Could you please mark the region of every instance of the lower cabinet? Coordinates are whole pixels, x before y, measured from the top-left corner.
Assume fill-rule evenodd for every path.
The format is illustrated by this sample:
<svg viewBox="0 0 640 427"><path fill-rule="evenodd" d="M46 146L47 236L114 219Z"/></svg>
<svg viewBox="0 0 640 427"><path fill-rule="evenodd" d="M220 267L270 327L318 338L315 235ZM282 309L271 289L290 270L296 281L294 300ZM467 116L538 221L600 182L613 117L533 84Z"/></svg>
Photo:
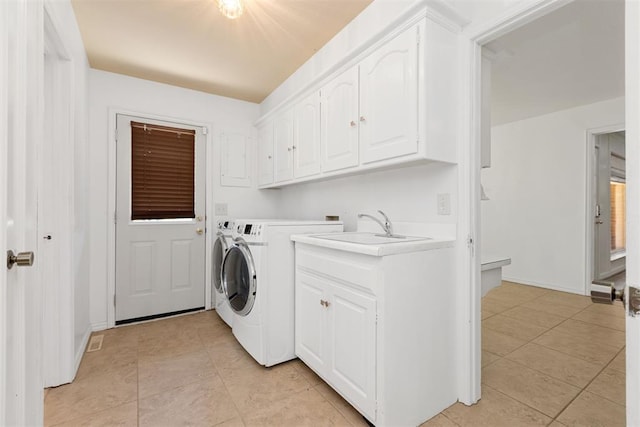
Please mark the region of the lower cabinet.
<svg viewBox="0 0 640 427"><path fill-rule="evenodd" d="M455 248L449 247L383 256L376 256L322 246L327 243L308 243L314 239L295 235L295 354L370 422L379 427L418 426L457 401L456 382L455 309L452 295L455 288Z"/></svg>
<svg viewBox="0 0 640 427"><path fill-rule="evenodd" d="M296 350L299 357L317 372L340 393L349 397L353 404L370 419L375 419L376 401L375 391L376 365L376 302L375 297L350 289L346 286L299 270L296 279Z"/></svg>

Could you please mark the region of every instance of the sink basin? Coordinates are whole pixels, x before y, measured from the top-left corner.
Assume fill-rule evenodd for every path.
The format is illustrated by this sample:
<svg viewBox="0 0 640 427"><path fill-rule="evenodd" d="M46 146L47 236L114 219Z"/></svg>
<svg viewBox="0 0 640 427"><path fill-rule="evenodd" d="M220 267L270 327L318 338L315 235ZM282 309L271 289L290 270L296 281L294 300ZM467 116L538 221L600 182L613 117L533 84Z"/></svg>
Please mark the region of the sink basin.
<svg viewBox="0 0 640 427"><path fill-rule="evenodd" d="M379 234L366 232L349 232L345 233L335 233L320 235L314 235L313 237L330 240L361 244L370 245L402 243L414 241L427 240L431 239L427 237L407 236L402 236L396 235L389 237L383 234Z"/></svg>

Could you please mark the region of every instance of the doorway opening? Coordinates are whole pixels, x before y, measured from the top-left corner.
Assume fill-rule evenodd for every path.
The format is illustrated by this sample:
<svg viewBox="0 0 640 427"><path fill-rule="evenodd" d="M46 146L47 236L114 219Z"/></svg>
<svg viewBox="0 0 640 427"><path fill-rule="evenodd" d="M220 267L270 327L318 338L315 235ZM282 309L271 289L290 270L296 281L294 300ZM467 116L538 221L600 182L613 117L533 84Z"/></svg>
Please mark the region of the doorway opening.
<svg viewBox="0 0 640 427"><path fill-rule="evenodd" d="M625 324L624 311L618 306L609 311L593 305L587 295L594 272L594 219L590 180L585 160L592 157L584 136L587 130L625 122L624 83L624 2L613 2L571 2L509 32L504 32L483 44L482 81L491 102L483 94L481 158L483 170L479 173L483 199L480 203L481 257L498 254L512 263L503 267L502 284L482 299L482 381L487 390L500 392L551 418L569 423L593 395L615 402L624 422L624 364ZM623 228L618 217L618 228L610 229L608 255L610 261L623 258ZM605 374L617 380L616 395L602 396L603 390L595 390ZM558 396L555 402L542 402L523 390L538 387ZM621 182L610 183L607 175L606 195L619 197L612 203L621 206ZM593 58L603 59L601 64L593 64ZM518 383L529 385L518 389Z"/></svg>

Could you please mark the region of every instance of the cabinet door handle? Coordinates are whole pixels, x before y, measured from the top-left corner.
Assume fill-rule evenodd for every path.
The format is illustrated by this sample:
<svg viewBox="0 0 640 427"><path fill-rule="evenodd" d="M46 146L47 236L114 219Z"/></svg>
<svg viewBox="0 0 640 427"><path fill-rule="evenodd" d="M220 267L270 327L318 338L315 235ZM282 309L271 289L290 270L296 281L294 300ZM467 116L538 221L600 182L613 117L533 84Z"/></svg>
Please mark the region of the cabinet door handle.
<svg viewBox="0 0 640 427"><path fill-rule="evenodd" d="M323 307L327 307L331 304L328 301L324 300L320 300L320 305L325 306Z"/></svg>
<svg viewBox="0 0 640 427"><path fill-rule="evenodd" d="M364 116L360 116L360 122L365 122L366 120Z"/></svg>
<svg viewBox="0 0 640 427"><path fill-rule="evenodd" d="M289 152L293 150L291 149L293 148L289 147L287 149Z"/></svg>
<svg viewBox="0 0 640 427"><path fill-rule="evenodd" d="M350 123L351 128L352 127L355 127L356 126L356 122L352 120Z"/></svg>

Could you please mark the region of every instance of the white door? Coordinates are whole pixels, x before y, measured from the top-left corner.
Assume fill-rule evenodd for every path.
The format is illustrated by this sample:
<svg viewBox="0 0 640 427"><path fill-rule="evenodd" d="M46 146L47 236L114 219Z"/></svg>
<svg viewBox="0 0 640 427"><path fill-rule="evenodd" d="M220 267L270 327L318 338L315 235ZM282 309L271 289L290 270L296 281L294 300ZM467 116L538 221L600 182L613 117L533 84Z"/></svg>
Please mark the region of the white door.
<svg viewBox="0 0 640 427"><path fill-rule="evenodd" d="M374 298L353 291L342 285L329 285L329 292L330 296L326 310L329 320L329 348L331 364L331 371L329 377L332 384L345 395L350 397L356 407L371 419L375 419L376 397L376 302Z"/></svg>
<svg viewBox="0 0 640 427"><path fill-rule="evenodd" d="M220 134L221 156L221 162L220 183L222 186L241 187L251 187L251 176L250 172L251 162L251 158L250 154L253 146L252 138L248 130L241 129L227 129Z"/></svg>
<svg viewBox="0 0 640 427"><path fill-rule="evenodd" d="M116 296L115 303L116 323L128 320L201 308L205 307L205 151L205 138L201 128L122 115L117 115L117 180L116 213ZM185 203L191 199L184 187L176 188L165 177L162 184L149 189L148 200L154 200L153 212L141 219L135 208L132 186L132 128L140 132L141 126L134 123L145 123L142 132L152 135L162 134L175 139L172 143L163 140L164 146L179 144L180 156L194 156L193 191L191 213L167 213L177 199L185 199ZM156 167L144 172L149 176L160 173L174 173L176 181L184 171L172 171L177 157L172 156L168 162L162 157L155 163ZM173 194L171 198L156 201L153 194ZM160 152L157 147L145 151L145 156ZM185 134L190 131L196 132L192 143ZM148 202L144 199L140 203L140 207ZM175 129L185 130L184 134ZM164 203L168 204L166 213Z"/></svg>
<svg viewBox="0 0 640 427"><path fill-rule="evenodd" d="M257 149L258 155L258 186L273 184L274 175L273 154L273 127L272 123L269 123L258 129L258 145Z"/></svg>
<svg viewBox="0 0 640 427"><path fill-rule="evenodd" d="M321 141L322 169L326 172L357 166L359 161L358 100L358 67L354 66L324 86L321 91Z"/></svg>
<svg viewBox="0 0 640 427"><path fill-rule="evenodd" d="M275 182L279 182L289 180L293 178L293 153L294 127L293 114L292 110L288 110L276 117L274 123L273 132L275 157L274 168L274 178Z"/></svg>
<svg viewBox="0 0 640 427"><path fill-rule="evenodd" d="M361 146L361 162L366 163L411 154L417 152L418 144L418 28L414 27L401 34L377 50L363 61L360 66L360 111L359 122Z"/></svg>
<svg viewBox="0 0 640 427"><path fill-rule="evenodd" d="M37 191L35 167L37 160L36 143L42 136L42 63L43 59L42 4L36 1L22 2L4 2L0 3L0 201L0 242L5 258L9 249L15 252L36 251L37 212L36 199ZM41 350L42 336L41 288L36 261L34 267L14 266L10 269L3 259L0 276L0 425L41 425L43 418L43 388Z"/></svg>
<svg viewBox="0 0 640 427"><path fill-rule="evenodd" d="M635 261L627 263L627 285L626 289L627 301L631 301L630 294L631 288L640 289L640 265L637 261L640 257L640 123L637 119L640 115L640 83L637 77L640 73L640 2L632 1L626 1L625 9L625 93L627 184L627 259ZM640 426L640 364L640 314L635 317L627 316L626 327L626 396L627 426Z"/></svg>
<svg viewBox="0 0 640 427"><path fill-rule="evenodd" d="M294 163L294 176L297 178L318 174L320 171L320 91L316 91L295 106L295 142L293 147Z"/></svg>
<svg viewBox="0 0 640 427"><path fill-rule="evenodd" d="M317 372L326 374L328 363L328 358L326 334L327 317L326 312L322 303L326 300L325 291L328 285L320 279L297 269L295 281L295 353L307 364Z"/></svg>

